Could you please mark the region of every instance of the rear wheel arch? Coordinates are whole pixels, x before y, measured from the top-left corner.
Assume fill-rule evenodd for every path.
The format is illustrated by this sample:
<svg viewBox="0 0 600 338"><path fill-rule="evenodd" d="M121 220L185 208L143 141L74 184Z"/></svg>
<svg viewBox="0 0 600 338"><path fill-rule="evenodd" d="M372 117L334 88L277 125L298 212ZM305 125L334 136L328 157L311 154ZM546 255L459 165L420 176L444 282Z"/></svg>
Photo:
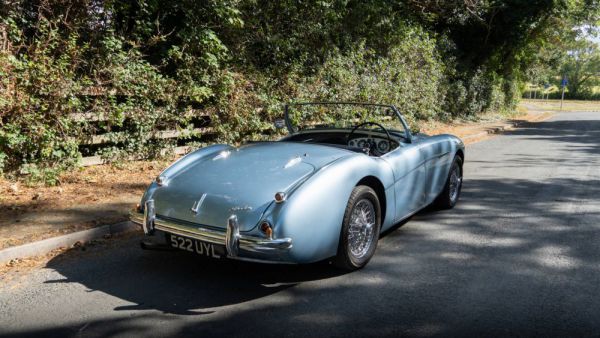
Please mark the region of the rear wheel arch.
<svg viewBox="0 0 600 338"><path fill-rule="evenodd" d="M377 245L381 228L381 204L374 189L367 185L362 184L354 187L346 206L338 243L337 253L332 262L339 268L348 271L352 271L364 267L374 255ZM356 211L362 212L362 217Z"/></svg>
<svg viewBox="0 0 600 338"><path fill-rule="evenodd" d="M457 154L454 158L450 167L450 169L445 182L444 187L440 193L436 198L433 203L437 208L442 209L449 209L453 208L458 201L462 185L463 173L462 162L462 158ZM453 176L454 169L458 169L455 171L458 175ZM450 182L453 177L454 179L454 185ZM457 188L453 190L453 187L457 187ZM453 195L452 191L456 191Z"/></svg>
<svg viewBox="0 0 600 338"><path fill-rule="evenodd" d="M458 149L455 155L455 156L459 157L461 161L460 164L461 162L461 168L464 163L464 151L462 149Z"/></svg>

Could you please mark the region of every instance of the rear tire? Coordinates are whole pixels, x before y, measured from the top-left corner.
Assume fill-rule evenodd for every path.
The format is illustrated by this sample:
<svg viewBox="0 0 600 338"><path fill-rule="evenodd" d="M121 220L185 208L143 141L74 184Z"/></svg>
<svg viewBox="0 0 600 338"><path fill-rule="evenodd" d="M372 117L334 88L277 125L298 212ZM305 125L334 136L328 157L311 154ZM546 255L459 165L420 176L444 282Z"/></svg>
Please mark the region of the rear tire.
<svg viewBox="0 0 600 338"><path fill-rule="evenodd" d="M434 207L441 209L450 209L454 207L459 200L460 194L462 187L463 173L462 164L462 160L459 156L455 156L452 163L444 188L440 194L434 202Z"/></svg>
<svg viewBox="0 0 600 338"><path fill-rule="evenodd" d="M334 260L334 265L343 270L351 271L359 269L365 266L373 256L378 242L381 226L381 209L377 195L373 189L367 186L360 185L354 188L347 204L344 216L341 230L337 255Z"/></svg>

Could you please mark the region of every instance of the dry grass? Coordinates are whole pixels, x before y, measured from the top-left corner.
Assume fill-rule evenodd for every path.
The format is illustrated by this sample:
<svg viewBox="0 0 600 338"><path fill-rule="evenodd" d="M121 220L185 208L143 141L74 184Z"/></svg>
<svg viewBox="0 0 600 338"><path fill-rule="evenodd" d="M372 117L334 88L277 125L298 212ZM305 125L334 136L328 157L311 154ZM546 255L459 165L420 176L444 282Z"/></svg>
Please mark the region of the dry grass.
<svg viewBox="0 0 600 338"><path fill-rule="evenodd" d="M561 111L561 105L560 100L531 100L527 99L521 101L520 106L526 108L530 110L551 111ZM571 100L565 100L562 107L562 111L596 111L600 112L600 101L593 101Z"/></svg>
<svg viewBox="0 0 600 338"><path fill-rule="evenodd" d="M82 168L61 176L59 185L53 187L39 186L28 186L18 182L11 182L0 178L0 212L0 249L106 224L110 224L125 220L128 212L139 200L146 187L172 160L144 161L128 162L120 165L102 165Z"/></svg>

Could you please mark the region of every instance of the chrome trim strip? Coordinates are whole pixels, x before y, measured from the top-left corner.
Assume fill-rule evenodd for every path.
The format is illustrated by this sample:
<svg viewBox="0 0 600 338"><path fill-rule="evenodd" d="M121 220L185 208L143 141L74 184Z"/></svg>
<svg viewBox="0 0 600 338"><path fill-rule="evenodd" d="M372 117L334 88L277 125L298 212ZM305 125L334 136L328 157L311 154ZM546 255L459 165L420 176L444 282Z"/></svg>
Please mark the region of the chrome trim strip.
<svg viewBox="0 0 600 338"><path fill-rule="evenodd" d="M145 201L145 204L143 216L143 221L142 226L143 230L146 235L151 235L154 233L155 223L155 214L154 201L152 199Z"/></svg>
<svg viewBox="0 0 600 338"><path fill-rule="evenodd" d="M249 262L254 263L272 264L287 265L295 265L299 264L294 262L288 261L281 261L269 260L261 259L249 258L237 256L238 257L229 257L229 258L241 261Z"/></svg>
<svg viewBox="0 0 600 338"><path fill-rule="evenodd" d="M228 246L228 232L216 230L207 229L202 227L194 227L187 225L183 225L172 221L168 221L155 216L153 224L154 229L177 235L188 237L210 243ZM246 235L239 233L239 227L238 225L236 240L230 243L240 250L255 253L278 254L284 253L292 248L292 238L285 238L271 239ZM130 213L130 221L144 226L144 221L143 214L132 210ZM230 251L228 247L228 254L230 258L243 258L232 254L235 250L234 248ZM235 229L231 229L231 233L236 234ZM228 221L228 231L230 226Z"/></svg>
<svg viewBox="0 0 600 338"><path fill-rule="evenodd" d="M166 232L178 235L192 238L204 241L209 243L223 245L225 241L225 237L223 233L221 233L206 229L197 229L193 231L189 230L182 226L176 226L170 223L165 223L161 220L156 223L156 229Z"/></svg>
<svg viewBox="0 0 600 338"><path fill-rule="evenodd" d="M226 238L225 242L228 256L234 257L238 256L239 240L240 238L238 221L236 214L229 217L228 221L226 234Z"/></svg>

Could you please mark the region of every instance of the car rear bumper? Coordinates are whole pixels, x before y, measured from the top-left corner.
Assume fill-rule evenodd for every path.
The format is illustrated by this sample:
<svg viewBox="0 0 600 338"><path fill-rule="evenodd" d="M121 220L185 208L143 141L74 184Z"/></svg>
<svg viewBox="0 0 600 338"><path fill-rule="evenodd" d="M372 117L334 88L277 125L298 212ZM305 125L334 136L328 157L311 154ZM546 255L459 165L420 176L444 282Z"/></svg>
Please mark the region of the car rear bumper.
<svg viewBox="0 0 600 338"><path fill-rule="evenodd" d="M143 213L136 210L130 211L130 220L135 223L141 225L146 235L151 235L157 230L176 235L187 237L214 244L221 245L225 245L227 252L227 257L242 260L258 261L268 263L294 263L287 260L289 250L292 248L292 238L281 238L273 239L245 234L239 233L239 227L236 215L231 215L227 221L227 226L226 231L210 229L201 225L181 222L174 220L161 217L156 215L153 201L149 200L145 204Z"/></svg>

